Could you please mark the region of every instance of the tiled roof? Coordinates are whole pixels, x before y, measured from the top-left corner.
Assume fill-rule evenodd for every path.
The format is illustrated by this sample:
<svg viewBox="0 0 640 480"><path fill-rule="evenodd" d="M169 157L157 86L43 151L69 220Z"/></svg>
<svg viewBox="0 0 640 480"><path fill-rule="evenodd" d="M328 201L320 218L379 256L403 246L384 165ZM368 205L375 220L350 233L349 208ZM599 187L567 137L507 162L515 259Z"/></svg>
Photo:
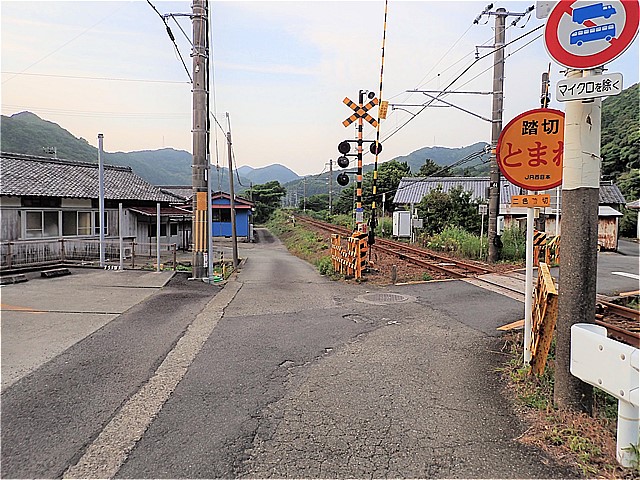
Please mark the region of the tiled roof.
<svg viewBox="0 0 640 480"><path fill-rule="evenodd" d="M0 195L13 196L33 196L79 198L99 198L98 164L93 163L70 161L2 152L0 156ZM105 165L104 170L105 200L116 200L170 202L175 203L175 197L165 194L157 187L150 184L137 175L128 167Z"/></svg>
<svg viewBox="0 0 640 480"><path fill-rule="evenodd" d="M160 212L161 216L186 216L191 217L192 213L191 211L176 207L161 207ZM146 207L142 206L140 207L132 207L128 209L144 216L157 216L157 207Z"/></svg>
<svg viewBox="0 0 640 480"><path fill-rule="evenodd" d="M193 194L193 190L192 186L165 186L163 185L158 187L164 192L175 196L179 199L183 201L191 201Z"/></svg>
<svg viewBox="0 0 640 480"><path fill-rule="evenodd" d="M612 183L601 183L599 191L599 203L604 204L625 204L626 200L619 189L618 186Z"/></svg>
<svg viewBox="0 0 640 480"><path fill-rule="evenodd" d="M437 188L439 184L445 193L458 186L462 186L463 190L472 192L472 200L487 201L486 191L489 186L489 177L403 177L400 183L393 201L397 204L418 204L431 190ZM599 193L599 204L624 204L625 200L617 185L604 181L600 186ZM527 192L502 177L501 182L501 203L509 203L512 195L523 194ZM556 188L536 193L549 194L551 198L551 206L555 207Z"/></svg>

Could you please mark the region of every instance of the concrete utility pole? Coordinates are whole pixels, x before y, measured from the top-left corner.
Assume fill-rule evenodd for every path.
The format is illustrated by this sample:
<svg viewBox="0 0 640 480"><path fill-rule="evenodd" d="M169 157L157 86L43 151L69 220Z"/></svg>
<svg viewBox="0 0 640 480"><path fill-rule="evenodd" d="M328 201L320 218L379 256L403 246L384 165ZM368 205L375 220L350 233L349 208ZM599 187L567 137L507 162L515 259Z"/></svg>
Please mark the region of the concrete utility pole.
<svg viewBox="0 0 640 480"><path fill-rule="evenodd" d="M598 216L601 159L600 155L601 127L601 98L590 101L576 100L566 102L565 119L565 139L563 165L562 204L562 261L560 267L557 332L554 401L558 407L591 413L593 400L593 388L570 373L571 326L576 323L593 323L595 316L597 264ZM586 70L576 70L568 69L565 76L569 79L602 74L602 69Z"/></svg>
<svg viewBox="0 0 640 480"><path fill-rule="evenodd" d="M491 141L490 174L489 214L488 229L488 260L492 263L499 259L500 249L496 242L500 200L500 172L496 156L497 143L502 129L503 99L504 69L505 19L509 13L503 8L498 8L495 13L495 41L494 46L495 50L494 57L493 84L492 121Z"/></svg>
<svg viewBox="0 0 640 480"><path fill-rule="evenodd" d="M208 132L207 109L208 100L207 83L208 60L207 47L208 42L206 21L207 17L207 0L193 0L192 9L193 44L192 54L193 62L193 109L192 129L193 145L192 181L193 195L192 203L193 207L192 225L193 245L192 278L202 278L207 274L204 265L204 253L207 247L207 236L211 233L206 231L206 218L208 209L206 204L207 182L206 176L207 164L207 148Z"/></svg>
<svg viewBox="0 0 640 480"><path fill-rule="evenodd" d="M230 192L230 212L232 235L232 246L233 266L235 270L238 265L238 252L236 228L235 201L233 174L232 149L231 131L230 126L229 115L227 112L226 116L229 127L227 134L228 152L229 182Z"/></svg>

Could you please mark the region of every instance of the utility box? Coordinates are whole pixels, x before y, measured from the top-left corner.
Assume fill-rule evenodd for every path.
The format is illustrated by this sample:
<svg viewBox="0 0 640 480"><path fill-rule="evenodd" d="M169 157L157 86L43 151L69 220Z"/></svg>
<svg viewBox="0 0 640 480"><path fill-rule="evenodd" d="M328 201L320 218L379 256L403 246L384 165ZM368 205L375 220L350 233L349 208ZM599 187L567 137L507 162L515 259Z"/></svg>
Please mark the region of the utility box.
<svg viewBox="0 0 640 480"><path fill-rule="evenodd" d="M411 219L410 212L406 211L393 211L393 236L399 238L403 237L407 238L411 236Z"/></svg>

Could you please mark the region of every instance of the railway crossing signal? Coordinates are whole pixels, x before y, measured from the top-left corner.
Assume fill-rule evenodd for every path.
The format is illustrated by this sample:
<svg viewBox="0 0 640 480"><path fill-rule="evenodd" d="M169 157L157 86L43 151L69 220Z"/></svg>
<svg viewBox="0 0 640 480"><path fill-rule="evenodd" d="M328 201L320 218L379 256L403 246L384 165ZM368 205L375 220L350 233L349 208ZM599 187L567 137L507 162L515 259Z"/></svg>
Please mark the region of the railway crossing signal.
<svg viewBox="0 0 640 480"><path fill-rule="evenodd" d="M377 127L378 123L373 117L367 113L370 109L379 104L379 100L377 98L373 97L371 101L364 105L357 104L352 101L347 97L342 101L354 111L352 115L342 122L345 127L349 125L358 118L362 118L369 122L373 127Z"/></svg>

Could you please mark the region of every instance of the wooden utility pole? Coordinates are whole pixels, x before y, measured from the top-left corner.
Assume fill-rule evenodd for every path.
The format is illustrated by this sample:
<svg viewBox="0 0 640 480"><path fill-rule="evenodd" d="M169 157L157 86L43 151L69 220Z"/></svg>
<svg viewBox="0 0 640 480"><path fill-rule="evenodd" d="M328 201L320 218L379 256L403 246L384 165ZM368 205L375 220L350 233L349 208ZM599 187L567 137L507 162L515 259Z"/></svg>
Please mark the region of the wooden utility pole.
<svg viewBox="0 0 640 480"><path fill-rule="evenodd" d="M193 87L192 91L193 103L192 135L193 143L192 179L193 197L192 202L193 212L192 221L193 249L192 272L193 278L203 278L206 274L206 269L204 265L204 253L207 248L207 224L207 213L210 209L207 205L207 181L206 177L207 165L208 121L207 122L208 103L207 80L208 62L207 47L208 39L206 22L207 16L207 0L193 0L192 9L193 44L192 54L193 62Z"/></svg>
<svg viewBox="0 0 640 480"><path fill-rule="evenodd" d="M493 80L492 125L491 136L490 181L488 236L488 260L493 263L499 259L500 252L499 237L497 238L497 230L500 202L500 172L496 156L496 147L502 128L503 100L504 68L505 19L509 13L503 8L498 8L495 13L495 44Z"/></svg>

